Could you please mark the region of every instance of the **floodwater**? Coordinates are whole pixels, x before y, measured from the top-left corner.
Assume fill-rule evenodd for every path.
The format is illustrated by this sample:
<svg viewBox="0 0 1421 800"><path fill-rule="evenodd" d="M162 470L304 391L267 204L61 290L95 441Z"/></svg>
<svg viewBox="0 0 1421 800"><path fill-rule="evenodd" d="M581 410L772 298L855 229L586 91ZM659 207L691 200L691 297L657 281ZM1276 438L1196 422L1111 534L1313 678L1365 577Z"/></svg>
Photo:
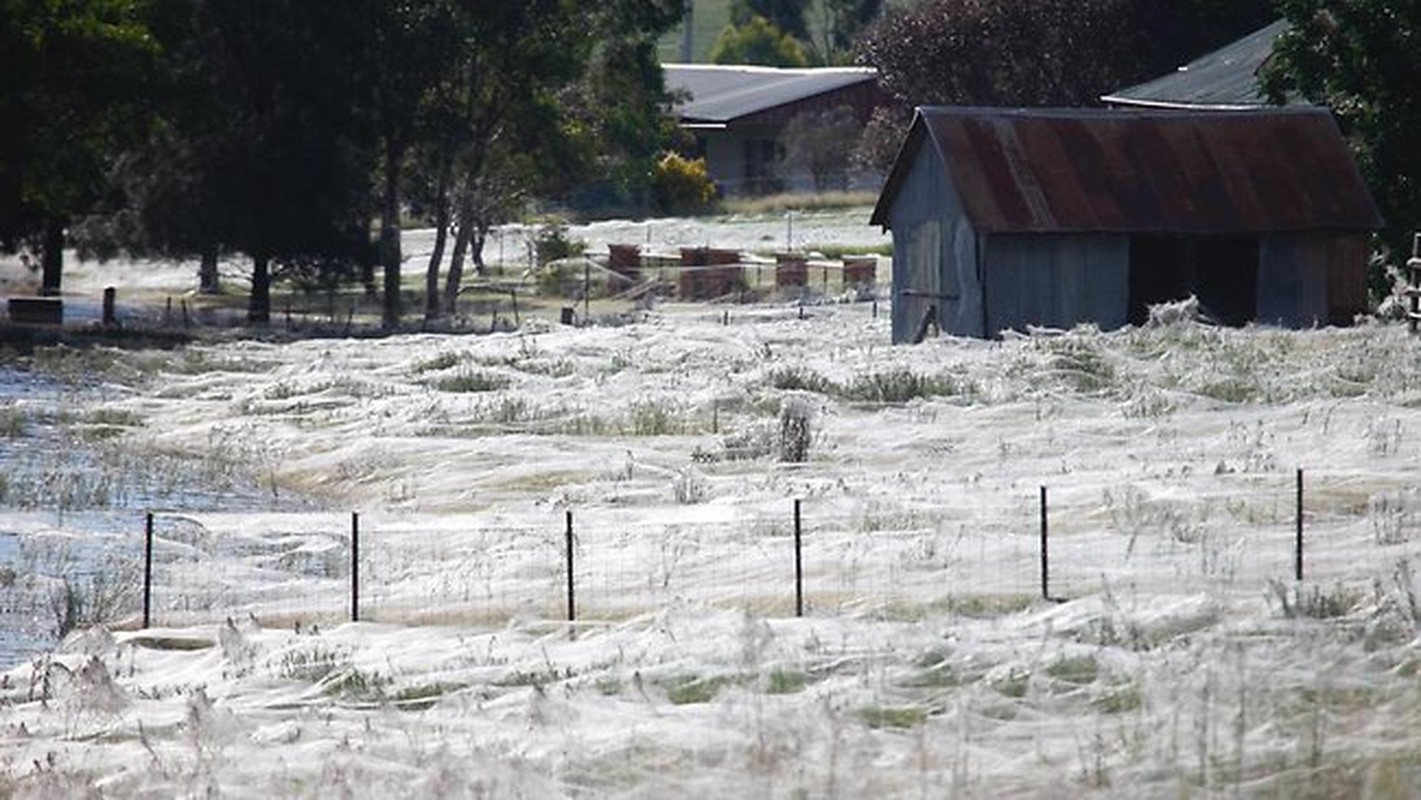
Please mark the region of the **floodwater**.
<svg viewBox="0 0 1421 800"><path fill-rule="evenodd" d="M316 506L309 499L284 493L277 499L256 480L225 474L219 485L198 469L183 469L179 464L150 464L151 459L131 458L113 463L113 444L91 444L70 435L53 422L61 408L83 408L91 391L8 366L0 366L0 449L0 670L6 670L56 646L67 583L88 601L95 581L112 586L114 574L135 575L142 556L144 517L149 510L307 510ZM120 616L137 612L142 597L135 586L123 594Z"/></svg>

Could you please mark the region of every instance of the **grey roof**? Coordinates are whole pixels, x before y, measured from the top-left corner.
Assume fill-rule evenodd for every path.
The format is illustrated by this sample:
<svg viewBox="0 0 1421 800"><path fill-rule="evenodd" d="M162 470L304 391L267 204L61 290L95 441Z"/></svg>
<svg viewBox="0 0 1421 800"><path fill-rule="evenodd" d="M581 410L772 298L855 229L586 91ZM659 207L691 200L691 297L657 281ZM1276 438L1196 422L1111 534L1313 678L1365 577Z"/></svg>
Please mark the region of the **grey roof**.
<svg viewBox="0 0 1421 800"><path fill-rule="evenodd" d="M922 149L935 147L975 229L995 233L1111 232L1116 233L1236 234L1318 230L1373 230L1382 221L1336 124L1328 110L1312 107L1258 109L1225 113L1167 110L1031 109L921 107L883 190L870 222L887 226L896 194Z"/></svg>
<svg viewBox="0 0 1421 800"><path fill-rule="evenodd" d="M837 90L876 80L876 71L871 68L815 68L793 69L741 65L665 64L663 68L668 91L689 96L679 99L676 113L683 123L723 123Z"/></svg>
<svg viewBox="0 0 1421 800"><path fill-rule="evenodd" d="M1268 105L1260 90L1258 73L1272 55L1273 42L1288 28L1285 20L1279 20L1237 41L1192 61L1168 75L1100 97L1103 103L1120 105L1201 110L1239 110ZM1302 100L1290 99L1289 104L1302 104Z"/></svg>

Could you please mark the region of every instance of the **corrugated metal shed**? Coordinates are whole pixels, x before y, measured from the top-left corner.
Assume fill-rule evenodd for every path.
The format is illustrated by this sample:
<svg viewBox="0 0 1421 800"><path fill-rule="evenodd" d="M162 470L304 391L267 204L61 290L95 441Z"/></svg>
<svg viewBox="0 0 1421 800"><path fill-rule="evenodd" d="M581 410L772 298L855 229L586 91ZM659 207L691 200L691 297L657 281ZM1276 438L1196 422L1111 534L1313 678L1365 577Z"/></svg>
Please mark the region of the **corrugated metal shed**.
<svg viewBox="0 0 1421 800"><path fill-rule="evenodd" d="M1371 230L1380 226L1381 218L1329 112L1311 107L1222 113L1115 110L921 107L870 221L886 226L888 209L918 148L929 143L939 151L975 230L986 233L1113 232L1122 233L1239 234L1313 230Z"/></svg>
<svg viewBox="0 0 1421 800"><path fill-rule="evenodd" d="M861 84L873 84L876 80L876 70L869 68L822 68L788 69L755 66L691 64L664 64L663 68L668 91L688 96L674 110L683 123L722 124L827 93Z"/></svg>
<svg viewBox="0 0 1421 800"><path fill-rule="evenodd" d="M1105 104L1161 108L1207 110L1236 110L1260 107L1268 104L1261 94L1258 73L1271 56L1273 44L1277 37L1287 29L1287 21L1279 20L1243 38L1181 66L1173 73L1100 97Z"/></svg>

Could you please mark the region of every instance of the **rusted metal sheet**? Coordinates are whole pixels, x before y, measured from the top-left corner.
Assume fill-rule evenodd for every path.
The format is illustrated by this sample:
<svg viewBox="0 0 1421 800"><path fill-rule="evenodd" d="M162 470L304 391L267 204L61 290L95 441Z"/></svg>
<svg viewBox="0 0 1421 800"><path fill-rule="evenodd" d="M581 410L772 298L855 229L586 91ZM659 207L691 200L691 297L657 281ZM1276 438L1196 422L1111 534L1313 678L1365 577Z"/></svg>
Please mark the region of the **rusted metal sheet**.
<svg viewBox="0 0 1421 800"><path fill-rule="evenodd" d="M990 233L1112 232L1119 233L1234 234L1313 230L1371 230L1382 221L1334 121L1326 110L1305 108L1209 113L1065 109L983 109L938 107L920 109L910 136L926 137L940 152L975 230ZM882 224L897 188L900 163L886 185L873 220Z"/></svg>

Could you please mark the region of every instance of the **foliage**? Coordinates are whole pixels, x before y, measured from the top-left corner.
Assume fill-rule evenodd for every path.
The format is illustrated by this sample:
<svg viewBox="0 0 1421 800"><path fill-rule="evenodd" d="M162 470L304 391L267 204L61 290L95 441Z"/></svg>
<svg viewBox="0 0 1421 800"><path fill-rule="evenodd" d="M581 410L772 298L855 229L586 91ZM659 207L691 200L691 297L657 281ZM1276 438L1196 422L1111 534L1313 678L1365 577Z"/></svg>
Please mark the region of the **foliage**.
<svg viewBox="0 0 1421 800"><path fill-rule="evenodd" d="M825 18L824 30L825 44L823 48L823 62L832 63L838 61L837 54L851 54L854 42L863 30L879 17L884 7L884 0L821 0L820 5Z"/></svg>
<svg viewBox="0 0 1421 800"><path fill-rule="evenodd" d="M859 60L879 68L883 87L907 104L1066 106L1090 105L1106 92L1158 75L1209 49L1249 31L1270 19L1267 1L1256 0L1234 3L1204 0L1165 4L1143 0L931 0L922 4L891 9L858 41Z"/></svg>
<svg viewBox="0 0 1421 800"><path fill-rule="evenodd" d="M656 163L651 182L652 206L660 214L687 215L708 212L714 207L716 192L704 158L690 159L669 151Z"/></svg>
<svg viewBox="0 0 1421 800"><path fill-rule="evenodd" d="M1123 0L1002 0L939 0L888 14L860 43L860 59L879 68L883 87L909 104L988 105L1080 105L1090 103L1104 91L1119 85L1127 73L1120 43L1127 37L1122 12Z"/></svg>
<svg viewBox="0 0 1421 800"><path fill-rule="evenodd" d="M711 48L710 59L715 64L744 64L780 67L805 67L809 62L803 46L790 35L781 30L763 16L755 15L742 24L732 24L723 29Z"/></svg>
<svg viewBox="0 0 1421 800"><path fill-rule="evenodd" d="M458 18L464 28L463 45L435 96L450 110L441 117L453 146L442 149L433 162L435 174L446 172L457 239L445 287L444 311L451 311L461 278L463 253L470 252L477 268L482 268L481 249L492 226L512 218L530 193L567 194L578 182L602 181L627 198L642 194L662 137L665 90L655 58L654 38L677 23L683 6L673 0L624 0L607 4L573 0L540 0L528 3L502 3L466 12ZM435 296L438 261L431 260L427 286ZM439 310L432 300L427 311Z"/></svg>
<svg viewBox="0 0 1421 800"><path fill-rule="evenodd" d="M129 150L114 175L120 185L102 224L112 237L108 248L177 257L200 253L214 261L219 250L239 250L253 258L249 320L260 323L269 319L273 265L311 286L331 286L366 258L365 200L368 195L367 150L352 116L364 90L354 76L357 64L350 41L355 34L345 13L321 6L278 0L239 4L194 3L190 0L156 0L153 32L163 52L156 108L160 118L144 143Z"/></svg>
<svg viewBox="0 0 1421 800"><path fill-rule="evenodd" d="M890 103L875 108L860 134L851 157L853 165L858 169L881 176L887 176L896 159L912 120L912 108L902 103Z"/></svg>
<svg viewBox="0 0 1421 800"><path fill-rule="evenodd" d="M545 266L551 262L581 256L585 252L587 245L585 241L570 237L566 225L555 223L540 226L533 236L533 244L536 263L540 266Z"/></svg>
<svg viewBox="0 0 1421 800"><path fill-rule="evenodd" d="M850 108L840 106L831 109L801 112L788 122L780 136L785 151L784 162L788 167L806 169L812 175L815 191L847 188L850 157L859 134L859 126Z"/></svg>
<svg viewBox="0 0 1421 800"><path fill-rule="evenodd" d="M145 24L146 3L129 0L97 0L80 4L53 0L0 0L0 133L0 248L8 250L24 245L41 252L43 292L59 293L67 225L93 207L103 193L105 173L128 143L141 139L152 117L143 91L152 73L156 48Z"/></svg>
<svg viewBox="0 0 1421 800"><path fill-rule="evenodd" d="M789 463L804 463L807 459L813 439L813 426L814 408L804 398L794 397L788 400L781 409L779 424L779 433L776 443L778 461Z"/></svg>
<svg viewBox="0 0 1421 800"><path fill-rule="evenodd" d="M1421 83L1421 5L1395 0L1360 0L1352 3L1333 0L1281 0L1278 7L1290 25L1274 44L1274 56L1263 72L1263 84L1271 99L1280 101L1293 90L1310 100L1330 107L1353 145L1363 175L1384 215L1383 241L1395 264L1404 261L1410 252L1412 232L1421 228L1421 159L1415 146L1421 126L1421 100L1414 88ZM1370 276L1373 290L1387 290L1384 270L1378 266Z"/></svg>
<svg viewBox="0 0 1421 800"><path fill-rule="evenodd" d="M801 0L732 0L730 11L732 24L742 26L748 24L757 16L764 19L784 33L801 41L808 39L808 30L805 17L805 3Z"/></svg>

